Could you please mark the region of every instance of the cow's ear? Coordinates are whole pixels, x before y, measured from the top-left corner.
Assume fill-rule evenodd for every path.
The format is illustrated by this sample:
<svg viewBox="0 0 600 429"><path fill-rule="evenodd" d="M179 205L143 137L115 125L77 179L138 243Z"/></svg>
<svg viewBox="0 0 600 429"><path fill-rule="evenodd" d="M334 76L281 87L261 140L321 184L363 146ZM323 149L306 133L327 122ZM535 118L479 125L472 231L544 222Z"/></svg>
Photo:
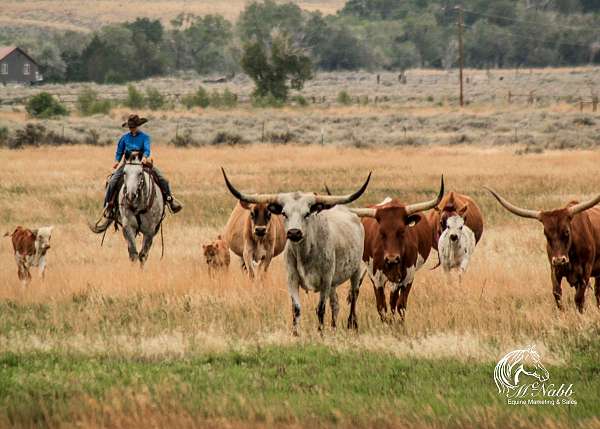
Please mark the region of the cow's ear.
<svg viewBox="0 0 600 429"><path fill-rule="evenodd" d="M420 214L415 214L408 216L406 220L406 224L410 227L414 227L415 226L421 221L422 217Z"/></svg>
<svg viewBox="0 0 600 429"><path fill-rule="evenodd" d="M202 244L203 251L204 250L206 250L207 246L206 244Z"/></svg>
<svg viewBox="0 0 600 429"><path fill-rule="evenodd" d="M250 203L244 202L245 201L240 201L240 203L241 207L247 210L251 209L250 208Z"/></svg>
<svg viewBox="0 0 600 429"><path fill-rule="evenodd" d="M458 215L462 217L464 219L466 219L467 212L468 208L469 207L465 205L458 211Z"/></svg>
<svg viewBox="0 0 600 429"><path fill-rule="evenodd" d="M333 205L329 205L321 203L315 203L317 204L313 204L310 208L310 212L313 213L318 213L322 211L322 210L326 210L331 208L335 206Z"/></svg>
<svg viewBox="0 0 600 429"><path fill-rule="evenodd" d="M37 238L38 233L38 229L33 229L35 230L31 230L31 231L33 235L33 236Z"/></svg>
<svg viewBox="0 0 600 429"><path fill-rule="evenodd" d="M274 203L270 203L267 208L270 212L274 214L279 215L282 213L283 209L283 208L280 204Z"/></svg>

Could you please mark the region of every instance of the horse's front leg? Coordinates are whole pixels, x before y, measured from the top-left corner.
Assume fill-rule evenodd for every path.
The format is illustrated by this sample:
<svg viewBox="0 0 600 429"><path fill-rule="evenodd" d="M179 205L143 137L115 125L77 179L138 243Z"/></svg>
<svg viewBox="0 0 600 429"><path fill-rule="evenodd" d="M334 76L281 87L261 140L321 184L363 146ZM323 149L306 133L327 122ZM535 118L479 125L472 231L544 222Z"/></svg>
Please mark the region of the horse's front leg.
<svg viewBox="0 0 600 429"><path fill-rule="evenodd" d="M139 260L142 267L146 261L151 247L153 242L153 237L155 237L151 234L147 234L149 235L144 234L142 249L139 255Z"/></svg>
<svg viewBox="0 0 600 429"><path fill-rule="evenodd" d="M128 225L123 227L123 233L124 237L128 243L128 250L130 261L135 262L138 258L138 254L135 241L135 232L131 226Z"/></svg>

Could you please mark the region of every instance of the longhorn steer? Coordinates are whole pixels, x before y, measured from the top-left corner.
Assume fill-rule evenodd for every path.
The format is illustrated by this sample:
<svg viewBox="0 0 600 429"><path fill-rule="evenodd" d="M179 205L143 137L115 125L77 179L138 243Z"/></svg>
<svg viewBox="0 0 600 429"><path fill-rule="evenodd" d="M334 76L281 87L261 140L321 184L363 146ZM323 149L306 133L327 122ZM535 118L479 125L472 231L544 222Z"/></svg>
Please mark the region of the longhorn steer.
<svg viewBox="0 0 600 429"><path fill-rule="evenodd" d="M571 202L563 208L548 211L532 210L524 209L509 202L491 188L486 188L498 201L505 208L510 212L520 217L538 219L543 225L547 244L546 249L551 268L551 279L553 287L553 293L558 309L563 310L561 284L562 278L566 278L569 284L576 289L575 302L579 312L583 312L585 300L585 292L591 277L595 277L595 292L597 304L600 309L600 208L594 207L600 200L600 195L590 200L581 203Z"/></svg>
<svg viewBox="0 0 600 429"><path fill-rule="evenodd" d="M442 176L439 194L434 200L405 206L398 199L387 199L377 205L361 209L350 209L361 217L365 232L365 242L363 260L367 265L367 272L373 285L376 298L377 310L383 322L387 317L387 309L384 288L388 281L392 284L390 295L390 307L392 314L397 310L403 321L405 314L408 298L414 279L415 272L426 262L432 246L432 229L425 216L419 213L437 206L442 198L444 190L444 184Z"/></svg>
<svg viewBox="0 0 600 429"><path fill-rule="evenodd" d="M246 194L239 191L231 184L223 170L225 182L230 192L240 201L253 204L265 204L272 213L283 216L287 240L285 255L288 277L288 289L292 300L293 334L298 335L301 307L299 297L299 288L320 293L319 303L316 311L321 333L323 328L326 303L329 297L332 314L332 327L336 327L337 314L339 310L336 287L350 279L351 285L348 297L350 312L348 319L348 327L357 329L356 304L362 275L361 260L364 242L364 231L360 220L346 208L338 205L347 204L359 198L367 188L371 174L359 190L352 194L343 196L322 196L311 193L296 192L273 194Z"/></svg>
<svg viewBox="0 0 600 429"><path fill-rule="evenodd" d="M255 275L254 263L258 263L257 272L266 272L272 259L283 252L286 242L285 233L281 216L272 216L266 204L251 204L240 201L232 212L224 230L224 239L231 251L242 259L242 264L252 279Z"/></svg>

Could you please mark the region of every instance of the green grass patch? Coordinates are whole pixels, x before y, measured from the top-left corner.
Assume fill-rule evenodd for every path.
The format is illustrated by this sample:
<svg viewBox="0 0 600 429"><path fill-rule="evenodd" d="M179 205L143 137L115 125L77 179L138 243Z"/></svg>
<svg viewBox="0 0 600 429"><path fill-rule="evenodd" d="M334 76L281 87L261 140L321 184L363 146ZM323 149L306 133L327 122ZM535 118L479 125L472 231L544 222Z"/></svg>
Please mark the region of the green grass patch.
<svg viewBox="0 0 600 429"><path fill-rule="evenodd" d="M584 424L600 413L598 400L600 364L584 352L598 352L598 347L584 346L567 367L548 367L553 382L572 383L577 406L509 406L497 393L492 377L494 363L468 363L451 360L400 359L384 353L336 351L321 345L257 348L247 351L205 355L184 359L142 359L48 353L0 353L0 420L13 425L45 425L74 420L86 414L88 403L109 403L119 396L119 412L127 412L127 406L140 407L135 398L142 392L147 402L159 407L163 413L184 411L200 419L230 419L234 421L297 423L317 421L326 425L341 423L374 425L379 422L388 426L400 421L455 426L485 424L500 427L515 421L532 426L551 419L569 426Z"/></svg>

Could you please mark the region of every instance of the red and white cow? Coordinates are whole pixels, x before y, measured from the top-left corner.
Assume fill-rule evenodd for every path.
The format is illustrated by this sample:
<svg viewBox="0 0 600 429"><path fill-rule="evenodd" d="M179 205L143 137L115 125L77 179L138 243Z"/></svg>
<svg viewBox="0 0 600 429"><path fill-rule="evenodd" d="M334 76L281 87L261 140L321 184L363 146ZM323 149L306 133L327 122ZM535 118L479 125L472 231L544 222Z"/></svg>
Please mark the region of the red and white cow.
<svg viewBox="0 0 600 429"><path fill-rule="evenodd" d="M46 253L50 247L50 242L53 226L43 227L31 230L19 226L11 233L5 233L5 237L11 236L18 270L18 278L26 285L31 279L30 267L37 266L41 277L44 278L46 263Z"/></svg>

